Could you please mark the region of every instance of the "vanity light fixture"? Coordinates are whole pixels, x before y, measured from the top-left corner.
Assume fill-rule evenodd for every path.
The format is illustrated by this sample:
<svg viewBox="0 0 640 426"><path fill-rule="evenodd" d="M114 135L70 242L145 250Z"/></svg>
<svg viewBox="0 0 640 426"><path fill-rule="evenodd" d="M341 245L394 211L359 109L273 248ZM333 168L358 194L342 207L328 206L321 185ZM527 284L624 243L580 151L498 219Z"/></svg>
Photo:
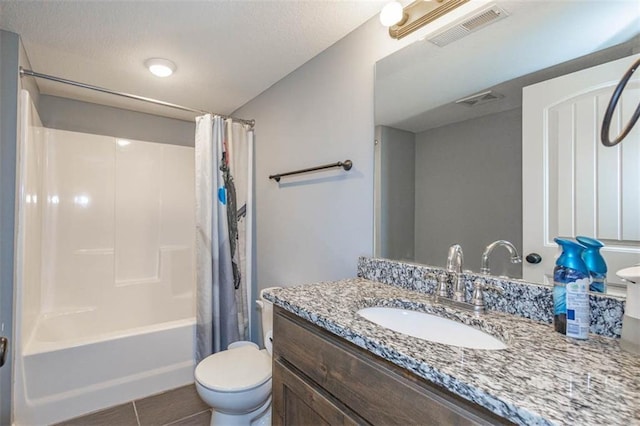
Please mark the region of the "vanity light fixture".
<svg viewBox="0 0 640 426"><path fill-rule="evenodd" d="M150 72L159 77L167 77L173 74L176 69L176 65L171 61L166 59L158 58L152 58L145 61L145 65L149 70Z"/></svg>
<svg viewBox="0 0 640 426"><path fill-rule="evenodd" d="M399 2L393 2L385 5L380 15L380 19L383 24L389 27L389 35L393 38L400 39L441 17L470 0L417 0L402 9L401 15L397 10Z"/></svg>
<svg viewBox="0 0 640 426"><path fill-rule="evenodd" d="M408 19L408 15L404 13L402 4L398 1L391 1L384 6L380 13L380 21L382 25L386 27L390 27L394 25L400 25Z"/></svg>

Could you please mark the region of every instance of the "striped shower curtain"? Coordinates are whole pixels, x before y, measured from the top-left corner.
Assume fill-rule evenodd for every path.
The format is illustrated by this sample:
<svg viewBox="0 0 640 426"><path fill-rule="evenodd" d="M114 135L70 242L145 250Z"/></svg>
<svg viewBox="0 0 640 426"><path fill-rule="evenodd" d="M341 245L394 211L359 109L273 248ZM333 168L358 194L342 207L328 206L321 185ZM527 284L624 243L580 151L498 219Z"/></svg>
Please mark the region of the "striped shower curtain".
<svg viewBox="0 0 640 426"><path fill-rule="evenodd" d="M197 309L196 362L213 353L226 349L231 342L249 339L250 315L248 308L251 297L251 275L252 207L253 131L246 125L208 114L196 118L195 162L196 202L196 282Z"/></svg>

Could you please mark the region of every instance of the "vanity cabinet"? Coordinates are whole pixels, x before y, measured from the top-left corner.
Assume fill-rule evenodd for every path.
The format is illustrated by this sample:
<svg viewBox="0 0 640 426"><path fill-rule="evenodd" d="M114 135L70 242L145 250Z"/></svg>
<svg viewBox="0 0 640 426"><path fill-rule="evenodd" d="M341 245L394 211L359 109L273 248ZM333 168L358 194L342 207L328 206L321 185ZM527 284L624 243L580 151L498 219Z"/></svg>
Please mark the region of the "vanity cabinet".
<svg viewBox="0 0 640 426"><path fill-rule="evenodd" d="M331 425L342 424L407 425L411 424L430 425L477 425L512 424L483 408L460 398L443 388L432 384L385 360L344 340L305 320L275 305L274 310L273 372L273 425Z"/></svg>

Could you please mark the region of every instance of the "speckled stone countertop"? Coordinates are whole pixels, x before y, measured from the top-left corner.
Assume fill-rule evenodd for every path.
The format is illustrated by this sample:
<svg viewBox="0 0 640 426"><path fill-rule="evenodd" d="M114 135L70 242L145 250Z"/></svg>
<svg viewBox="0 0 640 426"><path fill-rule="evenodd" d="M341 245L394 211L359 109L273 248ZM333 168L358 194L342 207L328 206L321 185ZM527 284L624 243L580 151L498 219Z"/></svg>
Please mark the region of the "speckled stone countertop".
<svg viewBox="0 0 640 426"><path fill-rule="evenodd" d="M277 305L417 375L518 424L531 425L565 424L588 425L640 425L640 356L622 351L616 339L592 335L585 341L574 340L555 332L552 326L509 314L493 311L480 316L435 303L432 296L361 278L334 282L312 284L267 291L266 297ZM504 341L508 347L503 350L475 350L424 341L379 326L361 317L356 313L359 309L374 306L392 306L433 313L474 326Z"/></svg>

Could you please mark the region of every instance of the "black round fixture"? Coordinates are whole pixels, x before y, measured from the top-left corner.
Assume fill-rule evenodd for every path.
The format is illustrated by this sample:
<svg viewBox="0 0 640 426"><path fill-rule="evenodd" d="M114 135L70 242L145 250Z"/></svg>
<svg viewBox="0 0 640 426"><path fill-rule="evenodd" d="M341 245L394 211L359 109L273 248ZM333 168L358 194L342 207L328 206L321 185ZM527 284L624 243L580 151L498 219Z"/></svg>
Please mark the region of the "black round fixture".
<svg viewBox="0 0 640 426"><path fill-rule="evenodd" d="M531 253L526 256L526 261L529 263L533 264L537 264L541 262L542 261L542 257L539 254L535 253Z"/></svg>

